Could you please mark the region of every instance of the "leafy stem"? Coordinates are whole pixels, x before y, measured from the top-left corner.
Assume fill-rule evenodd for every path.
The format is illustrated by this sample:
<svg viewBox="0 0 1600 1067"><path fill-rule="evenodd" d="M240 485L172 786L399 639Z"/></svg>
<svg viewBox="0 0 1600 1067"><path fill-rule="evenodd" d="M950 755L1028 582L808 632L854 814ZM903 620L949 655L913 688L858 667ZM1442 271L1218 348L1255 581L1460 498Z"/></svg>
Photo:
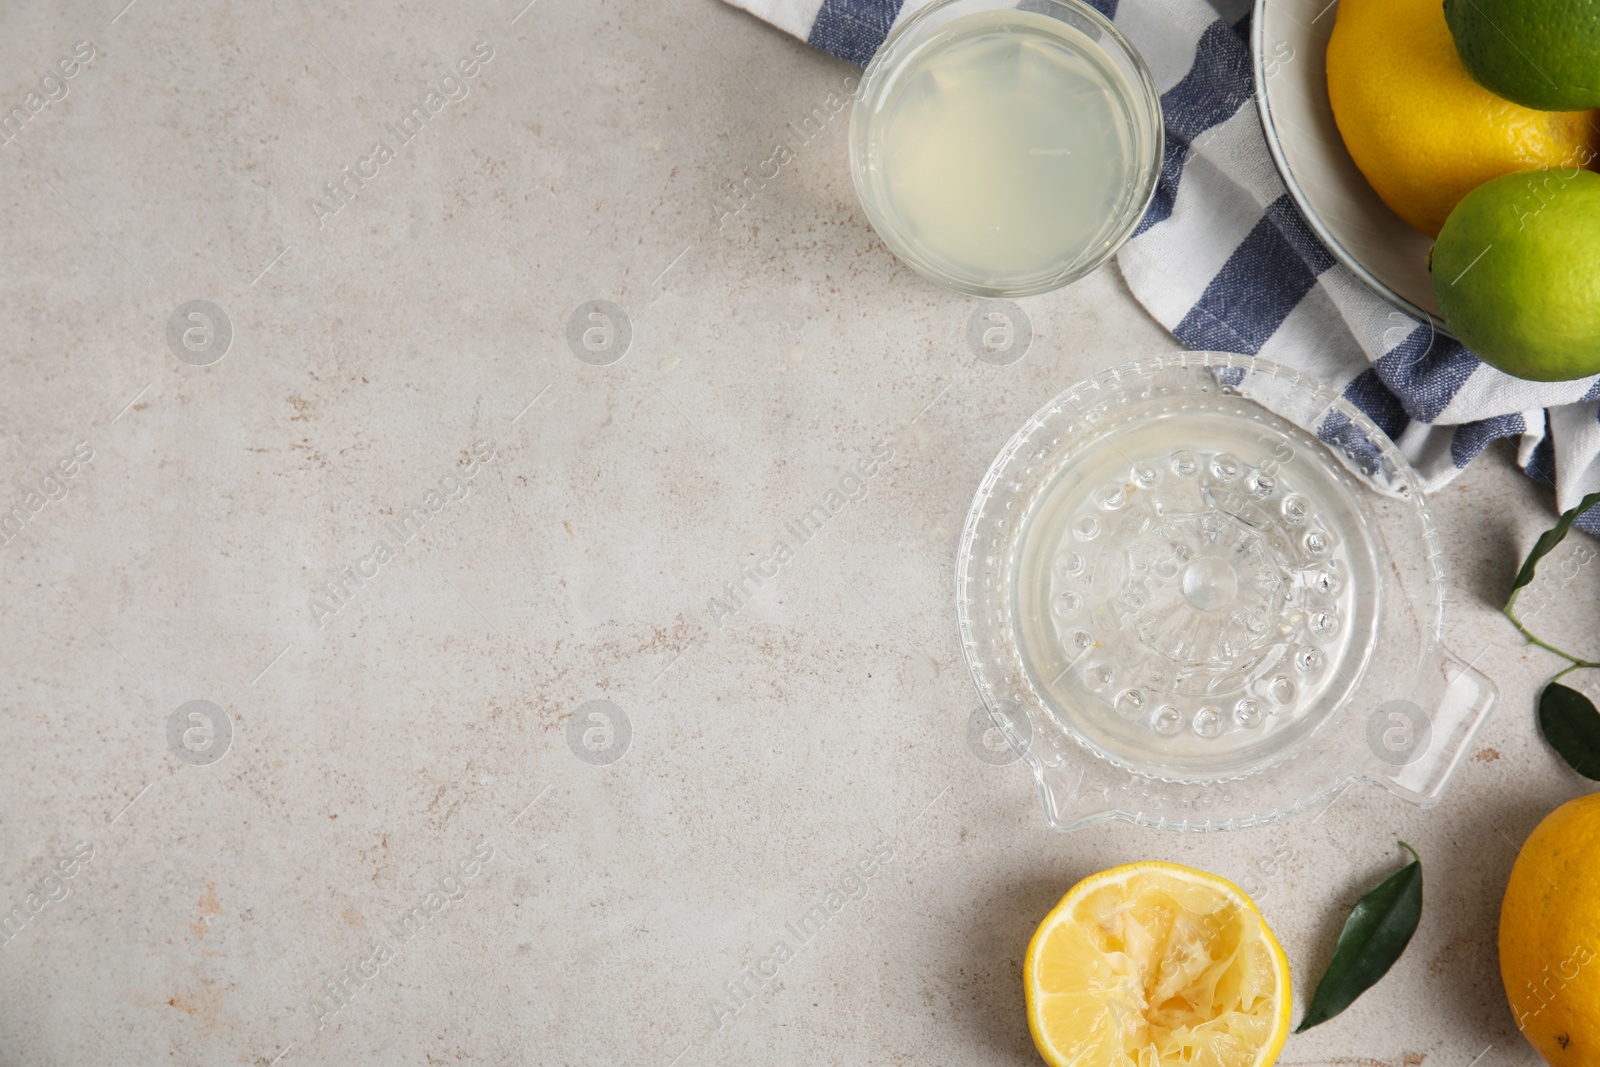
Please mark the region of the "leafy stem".
<svg viewBox="0 0 1600 1067"><path fill-rule="evenodd" d="M1574 671L1595 666L1595 664L1585 663L1573 663L1556 674L1551 680L1551 684L1558 682L1562 678Z"/></svg>
<svg viewBox="0 0 1600 1067"><path fill-rule="evenodd" d="M1600 663L1571 654L1540 638L1517 618L1517 599L1533 580L1534 571L1538 571L1540 561L1566 539L1566 535L1584 512L1600 503L1600 493L1591 493L1574 507L1563 512L1561 517L1535 541L1510 587L1510 596L1501 612L1529 643L1556 654L1575 667L1600 667Z"/></svg>
<svg viewBox="0 0 1600 1067"><path fill-rule="evenodd" d="M1600 502L1600 491L1586 495L1574 508L1563 513L1553 527L1541 534L1523 562L1514 580L1510 595L1502 611L1528 642L1543 648L1567 660L1576 667L1600 667L1600 663L1593 662L1571 654L1544 641L1531 632L1516 615L1515 610L1519 595L1534 579L1538 563L1564 540L1576 520Z"/></svg>
<svg viewBox="0 0 1600 1067"><path fill-rule="evenodd" d="M1538 538L1518 572L1503 613L1529 642L1565 659L1570 664L1555 675L1540 694L1538 712L1541 730L1545 738L1579 774L1600 781L1600 712L1587 696L1559 683L1561 679L1576 670L1600 667L1600 663L1574 655L1543 640L1528 630L1515 613L1518 595L1533 581L1538 563L1562 541L1578 518L1600 502L1600 491L1586 495L1574 508L1563 513L1556 524Z"/></svg>
<svg viewBox="0 0 1600 1067"><path fill-rule="evenodd" d="M1545 649L1569 661L1571 665L1562 671L1558 677L1576 669L1600 667L1600 663L1593 662L1573 655L1541 639L1528 630L1512 611L1513 605L1509 603L1503 612L1529 643Z"/></svg>

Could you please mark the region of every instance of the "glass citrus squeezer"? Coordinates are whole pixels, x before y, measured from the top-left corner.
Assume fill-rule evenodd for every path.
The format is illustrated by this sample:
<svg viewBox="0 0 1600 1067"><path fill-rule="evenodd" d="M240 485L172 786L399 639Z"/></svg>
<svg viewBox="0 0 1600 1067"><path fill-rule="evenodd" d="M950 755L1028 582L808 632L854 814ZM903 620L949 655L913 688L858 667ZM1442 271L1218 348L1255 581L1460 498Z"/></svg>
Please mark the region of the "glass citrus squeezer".
<svg viewBox="0 0 1600 1067"><path fill-rule="evenodd" d="M1127 363L1066 390L1034 415L1004 447L982 481L964 527L957 567L958 618L966 658L988 715L1035 774L1049 825L1068 830L1113 817L1188 831L1259 825L1308 807L1355 779L1368 780L1419 806L1434 804L1495 699L1493 684L1443 648L1444 560L1417 478L1395 446L1360 410L1313 378L1265 361L1231 354L1184 352Z"/></svg>

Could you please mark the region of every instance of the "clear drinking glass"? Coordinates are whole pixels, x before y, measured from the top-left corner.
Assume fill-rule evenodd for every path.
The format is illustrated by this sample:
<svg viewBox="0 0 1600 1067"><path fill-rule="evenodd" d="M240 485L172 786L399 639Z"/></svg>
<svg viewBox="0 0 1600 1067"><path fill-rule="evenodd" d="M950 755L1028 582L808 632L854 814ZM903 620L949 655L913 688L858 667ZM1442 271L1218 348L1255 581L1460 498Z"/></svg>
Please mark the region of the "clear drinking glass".
<svg viewBox="0 0 1600 1067"><path fill-rule="evenodd" d="M1163 136L1159 98L1142 58L1107 19L1079 0L944 0L922 10L893 30L865 71L851 115L850 150L853 179L864 210L877 233L897 256L927 278L974 295L1012 297L1046 292L1076 280L1102 263L1131 235L1150 202L1160 170Z"/></svg>

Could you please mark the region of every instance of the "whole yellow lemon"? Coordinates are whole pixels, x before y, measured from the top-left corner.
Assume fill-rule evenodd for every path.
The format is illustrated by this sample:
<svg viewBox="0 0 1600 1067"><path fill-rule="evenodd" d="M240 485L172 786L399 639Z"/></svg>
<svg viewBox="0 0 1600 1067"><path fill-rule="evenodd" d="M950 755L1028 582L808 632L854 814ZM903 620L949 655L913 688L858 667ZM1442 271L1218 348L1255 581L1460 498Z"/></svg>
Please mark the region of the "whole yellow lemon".
<svg viewBox="0 0 1600 1067"><path fill-rule="evenodd" d="M1514 172L1557 167L1587 166L1600 155L1600 129L1591 121L1597 113L1534 111L1501 98L1475 82L1459 58L1439 0L1340 0L1326 58L1328 91L1336 122L1351 157L1383 201L1411 227L1435 237L1452 209L1467 193L1489 179Z"/></svg>
<svg viewBox="0 0 1600 1067"><path fill-rule="evenodd" d="M1536 1050L1552 1067L1589 1067L1600 1062L1600 793L1569 801L1547 816L1527 839L1515 862L1503 901L1499 930L1500 967L1507 997L1518 1027Z"/></svg>

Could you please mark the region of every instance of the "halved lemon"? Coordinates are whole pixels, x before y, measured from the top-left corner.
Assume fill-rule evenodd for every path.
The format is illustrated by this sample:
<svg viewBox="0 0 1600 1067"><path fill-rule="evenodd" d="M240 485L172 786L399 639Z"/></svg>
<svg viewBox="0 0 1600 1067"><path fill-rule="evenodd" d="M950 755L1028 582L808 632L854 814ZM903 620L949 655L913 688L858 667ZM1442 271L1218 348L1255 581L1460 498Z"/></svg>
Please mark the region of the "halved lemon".
<svg viewBox="0 0 1600 1067"><path fill-rule="evenodd" d="M1235 885L1212 874L1173 863L1146 861L1108 869L1074 885L1040 925L1029 946L1024 965L1027 1012L1034 1041L1044 1059L1054 1067L1267 1067L1277 1058L1289 1031L1291 1004L1290 972L1284 953L1253 901Z"/></svg>

